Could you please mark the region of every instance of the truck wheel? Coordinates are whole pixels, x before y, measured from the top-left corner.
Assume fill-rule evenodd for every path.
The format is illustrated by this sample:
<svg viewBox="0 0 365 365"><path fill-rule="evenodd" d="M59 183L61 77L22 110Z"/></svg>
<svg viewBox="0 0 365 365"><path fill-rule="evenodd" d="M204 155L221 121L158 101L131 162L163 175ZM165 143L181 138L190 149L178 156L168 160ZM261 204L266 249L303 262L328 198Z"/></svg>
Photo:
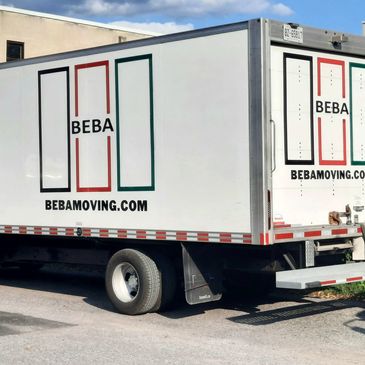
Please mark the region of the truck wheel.
<svg viewBox="0 0 365 365"><path fill-rule="evenodd" d="M160 275L161 287L157 303L153 309L155 311L163 311L169 308L175 297L177 282L176 272L172 262L170 258L164 255L156 254L154 256Z"/></svg>
<svg viewBox="0 0 365 365"><path fill-rule="evenodd" d="M106 287L107 293L112 303L117 310L122 313L132 315L141 314L153 311L157 304L160 296L161 287L160 276L156 263L148 256L144 253L140 251L132 249L124 249L115 253L109 261L106 271Z"/></svg>

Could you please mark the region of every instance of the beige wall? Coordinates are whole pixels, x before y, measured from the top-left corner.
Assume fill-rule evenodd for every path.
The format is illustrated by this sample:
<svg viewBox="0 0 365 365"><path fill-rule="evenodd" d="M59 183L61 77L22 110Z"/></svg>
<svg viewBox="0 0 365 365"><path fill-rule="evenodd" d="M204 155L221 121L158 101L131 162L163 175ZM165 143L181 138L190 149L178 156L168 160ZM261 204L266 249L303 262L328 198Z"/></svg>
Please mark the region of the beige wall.
<svg viewBox="0 0 365 365"><path fill-rule="evenodd" d="M123 41L127 41L149 37L149 35L116 30L52 19L4 11L0 11L0 62L6 62L6 46L7 40L13 41L24 42L24 57L27 58L49 54L97 46L119 42L119 37L123 37Z"/></svg>

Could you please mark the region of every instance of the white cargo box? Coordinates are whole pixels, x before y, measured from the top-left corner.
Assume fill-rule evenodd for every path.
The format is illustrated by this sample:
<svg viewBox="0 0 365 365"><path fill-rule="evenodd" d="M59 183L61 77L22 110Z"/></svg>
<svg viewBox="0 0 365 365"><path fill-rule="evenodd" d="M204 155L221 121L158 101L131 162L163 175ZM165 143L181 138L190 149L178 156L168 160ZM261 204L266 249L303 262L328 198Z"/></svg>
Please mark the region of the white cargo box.
<svg viewBox="0 0 365 365"><path fill-rule="evenodd" d="M364 57L365 39L350 36L343 44L334 33L263 20L254 20L231 25L4 64L0 66L0 164L2 171L0 186L0 233L106 237L267 245L296 240L360 236L361 231L353 220L364 221L365 191L365 108L365 62ZM344 211L347 204L352 208L352 224L335 227L327 225L329 211Z"/></svg>

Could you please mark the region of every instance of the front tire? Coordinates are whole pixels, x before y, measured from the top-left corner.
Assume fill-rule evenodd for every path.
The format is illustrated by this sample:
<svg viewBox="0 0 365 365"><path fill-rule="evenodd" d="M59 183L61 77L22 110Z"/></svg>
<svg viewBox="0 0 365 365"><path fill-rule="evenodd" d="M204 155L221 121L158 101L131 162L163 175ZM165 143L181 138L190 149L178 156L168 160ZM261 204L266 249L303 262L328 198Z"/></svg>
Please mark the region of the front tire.
<svg viewBox="0 0 365 365"><path fill-rule="evenodd" d="M160 278L160 274L155 262L146 253L133 249L124 249L115 253L109 261L106 271L106 287L107 293L114 307L121 313L131 315L142 314L151 311L158 306L160 295L161 285Z"/></svg>

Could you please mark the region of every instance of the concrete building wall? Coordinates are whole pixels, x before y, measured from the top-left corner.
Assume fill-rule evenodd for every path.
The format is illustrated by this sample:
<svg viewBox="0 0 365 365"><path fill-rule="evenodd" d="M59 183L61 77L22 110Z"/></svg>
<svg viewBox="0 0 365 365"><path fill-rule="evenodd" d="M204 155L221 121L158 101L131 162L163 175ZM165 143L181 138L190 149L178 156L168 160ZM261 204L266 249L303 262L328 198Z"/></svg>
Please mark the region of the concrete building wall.
<svg viewBox="0 0 365 365"><path fill-rule="evenodd" d="M0 9L0 62L6 62L7 41L11 41L24 42L24 58L28 58L38 56L103 45L134 40L149 37L152 35L137 32L120 30L105 26L91 25L95 23L86 24L88 22L78 23L76 18L74 21L53 18L42 16L30 15L25 13L8 11Z"/></svg>

